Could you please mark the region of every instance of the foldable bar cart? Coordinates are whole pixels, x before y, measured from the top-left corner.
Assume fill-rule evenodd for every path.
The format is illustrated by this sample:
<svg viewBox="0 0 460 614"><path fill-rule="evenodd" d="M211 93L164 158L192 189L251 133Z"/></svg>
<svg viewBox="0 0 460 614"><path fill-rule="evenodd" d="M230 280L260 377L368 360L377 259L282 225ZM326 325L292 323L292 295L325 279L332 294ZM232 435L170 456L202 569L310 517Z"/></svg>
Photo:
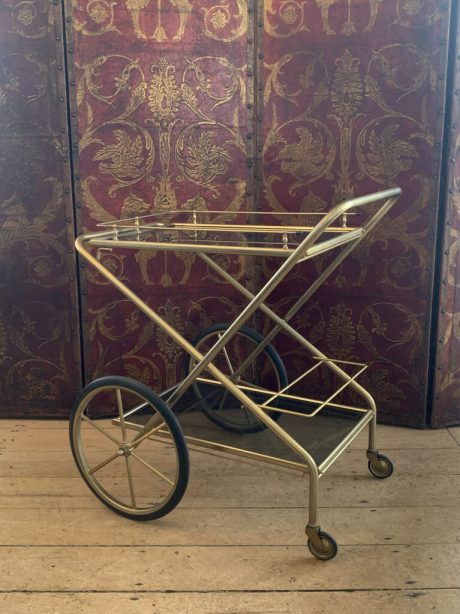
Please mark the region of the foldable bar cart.
<svg viewBox="0 0 460 614"><path fill-rule="evenodd" d="M186 489L189 473L188 447L234 454L309 473L309 517L306 530L310 552L322 561L334 558L338 546L329 534L321 530L317 520L317 499L319 479L365 427L369 426L368 469L377 478L388 478L394 469L390 460L376 449L376 405L370 393L356 380L367 366L360 363L333 359L318 349L289 323L311 296L392 207L401 192L397 187L345 201L324 214L233 213L222 222L222 212L194 210L169 211L102 224L103 231L77 237L77 251L107 280L139 308L167 337L177 343L188 355L185 377L173 387L157 394L141 382L122 376L104 376L88 384L77 398L70 418L70 442L76 464L87 485L106 506L129 519L148 520L164 516L178 504ZM147 250L193 254L243 296L246 304L231 323L217 324L200 333L191 343L104 265L99 255L106 249ZM267 298L296 265L321 256L322 270L283 317L267 305ZM221 260L223 255L278 258L276 269L263 287L254 295L228 272ZM291 380L273 343L276 335L287 336L302 347L306 369ZM335 386L321 399L304 397L308 379L321 374L327 373ZM264 336L246 325L258 309L272 326ZM282 453L268 453L266 446L251 446L265 436L281 445ZM306 441L302 434L314 432L314 421L321 421L321 432L328 445L322 446L318 434ZM332 438L328 424L341 424L337 434ZM110 417L100 419L101 411L112 412ZM205 436L210 432L221 433L216 437ZM192 436L186 433L191 424Z"/></svg>

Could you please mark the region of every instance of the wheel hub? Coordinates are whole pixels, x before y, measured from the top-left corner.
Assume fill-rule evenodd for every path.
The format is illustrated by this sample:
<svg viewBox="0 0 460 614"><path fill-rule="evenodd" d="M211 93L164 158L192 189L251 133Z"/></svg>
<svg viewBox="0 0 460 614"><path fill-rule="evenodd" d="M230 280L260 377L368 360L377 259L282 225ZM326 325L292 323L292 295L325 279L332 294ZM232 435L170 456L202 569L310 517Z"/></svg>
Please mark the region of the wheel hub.
<svg viewBox="0 0 460 614"><path fill-rule="evenodd" d="M130 456L133 450L128 444L121 444L118 450L118 455L121 456Z"/></svg>

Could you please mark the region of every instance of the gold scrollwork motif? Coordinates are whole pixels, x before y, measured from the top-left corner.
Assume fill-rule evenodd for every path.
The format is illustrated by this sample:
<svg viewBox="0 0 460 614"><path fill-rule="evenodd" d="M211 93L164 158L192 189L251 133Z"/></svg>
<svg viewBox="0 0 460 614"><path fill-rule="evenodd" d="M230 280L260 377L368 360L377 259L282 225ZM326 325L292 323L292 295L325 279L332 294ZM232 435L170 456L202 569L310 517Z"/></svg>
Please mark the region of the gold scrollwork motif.
<svg viewBox="0 0 460 614"><path fill-rule="evenodd" d="M11 310L8 325L0 316L0 361L4 363L2 367L5 385L3 391L7 397L30 401L58 400L63 390L73 389L73 385L69 373L66 372L67 360L64 354L62 342L60 351L56 352L57 343L68 338L67 323L68 313L57 310L55 306L42 301L25 302ZM53 348L51 354L55 356L54 360L44 358L49 348ZM15 346L14 352L9 353L9 345ZM23 355L18 360L18 352ZM7 363L12 363L11 367L7 368Z"/></svg>
<svg viewBox="0 0 460 614"><path fill-rule="evenodd" d="M322 302L318 301L308 304L295 318L294 325L300 331L305 331L308 337L316 344L325 345L329 355L347 360L354 360L363 355L363 347L372 358L372 378L367 380L367 388L377 395L377 399L397 410L405 396L401 384L415 390L419 389L418 375L414 371L413 366L417 361L418 344L414 343L421 336L420 314L413 314L405 305L397 303L377 302L362 307L355 311L347 302L340 301L325 308ZM388 382L389 370L398 373L398 385ZM398 322L397 332L388 327L388 322ZM276 309L280 310L287 299L283 299L277 303ZM400 353L406 356L408 362L400 364ZM318 385L324 386L325 382L317 381Z"/></svg>
<svg viewBox="0 0 460 614"><path fill-rule="evenodd" d="M106 372L112 364L113 365L121 361L122 363L122 372L126 373L127 376L139 381L146 382L150 381L155 382L159 389L165 389L168 385L162 376L161 371L157 364L152 360L142 355L131 353L124 353L123 356L112 361L102 366ZM154 356L158 359L158 354Z"/></svg>
<svg viewBox="0 0 460 614"><path fill-rule="evenodd" d="M354 285L361 286L365 281L369 264L372 259L372 245L379 244L386 249L391 245L398 245L388 258L384 257L384 275L380 281L384 285L401 290L406 290L416 287L420 282L415 273L414 267L418 268L420 264L428 262L430 258L426 241L426 233L424 229L413 231L414 225L425 213L431 199L431 185L430 178L414 174L411 181L419 184L418 196L414 200L411 207L401 212L397 217L392 219L385 217L374 230L372 236L372 242L363 242L352 252L351 256L359 266L359 274ZM398 255L393 257L393 253Z"/></svg>
<svg viewBox="0 0 460 614"><path fill-rule="evenodd" d="M148 131L137 124L124 120L106 122L92 129L90 135L86 135L84 142L80 147L80 152L89 147L95 145L100 146L93 155L92 160L99 163L99 169L102 174L109 175L116 181L108 189L109 196L113 197L119 189L131 186L149 177L155 160L155 151L153 141ZM91 183L97 180L92 177L87 177L84 191L88 192Z"/></svg>
<svg viewBox="0 0 460 614"><path fill-rule="evenodd" d="M397 18L394 23L407 27L413 27L413 20L418 18L424 25L431 25L440 19L442 14L440 8L440 3L435 0L397 0L396 5Z"/></svg>
<svg viewBox="0 0 460 614"><path fill-rule="evenodd" d="M90 0L85 9L87 17L85 20L80 20L76 14L74 15L73 24L75 31L80 32L84 35L89 36L100 36L110 32L115 32L120 33L120 31L114 24L114 7L118 5L116 1L109 2L105 0ZM74 0L75 9L79 8Z"/></svg>
<svg viewBox="0 0 460 614"><path fill-rule="evenodd" d="M352 128L354 121L359 115L364 96L364 85L360 73L360 60L352 55L348 48L342 56L335 61L336 69L332 85L331 100L335 113L330 116L335 119L340 131L339 148L340 152L340 163L339 180L334 189L336 203L353 197L355 189L350 176L350 167L352 152Z"/></svg>
<svg viewBox="0 0 460 614"><path fill-rule="evenodd" d="M99 162L99 169L102 174L109 175L115 179L115 183L111 185L108 192L111 197L120 189L131 186L150 176L155 159L155 148L151 135L144 127L127 119L144 101L147 87L143 73L138 63L125 56L115 54L110 56L100 56L84 67L77 91L77 105L81 108L85 102L86 108L86 129L82 135L79 145L81 155L90 146L98 145L98 149L93 155L93 162ZM93 108L86 96L86 92L90 93L93 97L111 107L115 99L120 112L116 117L96 125ZM101 81L106 70L115 68L113 79L109 83ZM96 178L86 177L83 188L85 193L89 197L90 184L95 182ZM88 206L94 205L94 214L98 208L94 202L94 198L88 198ZM97 219L101 220L101 215L97 214Z"/></svg>
<svg viewBox="0 0 460 614"><path fill-rule="evenodd" d="M172 186L170 173L171 151L171 141L172 131L175 125L179 120L178 115L181 98L175 75L176 68L163 59L158 64L151 67L152 77L148 95L148 103L152 116L151 121L157 129L159 138L159 152L162 170L162 174L154 202L156 209L171 210L177 208L177 200Z"/></svg>
<svg viewBox="0 0 460 614"><path fill-rule="evenodd" d="M246 145L241 134L240 109L246 98L244 68L238 68L222 57L207 56L186 60L182 73L178 76L176 67L164 58L150 66L150 76L146 79L138 61L121 55L114 54L99 57L83 68L77 94L78 105L87 125L80 142L81 164L85 164L83 154L97 164L98 172L85 177L81 183L87 208L93 219L100 221L110 219L113 215L98 202L100 193L108 189L109 196L114 197L121 189L121 209L117 206L116 216L142 215L152 210L165 211L179 208L175 182L188 181L210 192L213 198L218 198L233 165L232 147L246 155ZM229 179L235 194L226 208L225 213L239 209L244 199L246 182L239 177ZM150 261L160 255L144 252L136 255L144 282L150 284ZM189 279L193 257L189 255L177 255L174 260L183 262L184 272L178 284L185 284ZM198 195L181 205L185 208L193 206L207 209L206 200ZM145 191L149 182L153 193L151 199L135 194L135 186L141 182ZM230 123L217 121L215 117L215 109L227 104L225 113L230 117ZM159 284L168 288L174 283L167 269L168 264L165 259L164 271ZM100 122L100 118L113 110L117 109L117 117ZM105 184L105 176L116 180L107 188ZM157 159L160 167L154 177L153 168ZM92 104L91 97L105 104L101 105ZM172 173L173 161L180 173ZM104 81L103 74L111 74L110 78Z"/></svg>
<svg viewBox="0 0 460 614"><path fill-rule="evenodd" d="M63 391L75 389L75 383L68 374L63 370L62 365L66 365L66 359L62 351L55 363L43 358L31 358L24 360L18 361L6 372L5 385L6 397L14 398L17 401L30 401L41 403L44 401L54 401L57 403L62 402L63 395Z"/></svg>
<svg viewBox="0 0 460 614"><path fill-rule="evenodd" d="M222 145L218 145L215 141L216 134L215 130L204 130L199 132L197 138L193 133L200 127L207 127L205 122L196 123L181 134L177 141L176 148L176 157L179 167L189 180L200 185L206 185L211 187L215 178L226 173L228 169L228 164L231 160L231 155ZM225 129L225 125L221 124L219 126Z"/></svg>
<svg viewBox="0 0 460 614"><path fill-rule="evenodd" d="M352 309L346 306L343 302L339 302L337 305L330 308L330 312L325 329L325 335L327 344L331 354L339 359L345 359L351 356L355 345L357 336L351 317L352 313Z"/></svg>
<svg viewBox="0 0 460 614"><path fill-rule="evenodd" d="M20 248L24 252L31 249L35 254L34 246L39 245L41 255L32 259L28 263L28 270L29 276L25 281L46 288L53 288L61 285L69 279L65 268L66 248L61 236L48 230L55 220L56 214L63 202L63 185L54 178L46 178L44 183L50 185L50 192L46 206L36 216L31 217L30 212L17 192L13 193L9 198L0 203L0 215L5 220L0 226L0 236L2 247L5 253L12 252ZM20 166L19 171L24 170L24 166ZM0 149L0 160L2 158Z"/></svg>
<svg viewBox="0 0 460 614"><path fill-rule="evenodd" d="M384 113L366 123L360 131L356 144L356 156L361 173L384 185L395 179L400 173L414 169L420 147L414 145L415 141L423 142L429 146L434 142L425 109L425 96L420 96L418 119L415 113L411 116L392 108L400 104L404 98L417 92L427 85L433 91L435 84L434 68L425 56L411 45L392 44L373 52L367 68L365 79L367 97L377 104ZM408 137L407 130L411 124L412 130Z"/></svg>
<svg viewBox="0 0 460 614"><path fill-rule="evenodd" d="M139 330L139 313L128 300L117 300L108 303L98 310L90 310L90 314L94 316L91 326L90 335L93 340L96 336L96 331L109 341L117 341L129 335L134 331ZM116 325L123 319L123 325L121 328Z"/></svg>
<svg viewBox="0 0 460 614"><path fill-rule="evenodd" d="M161 360L165 374L165 381L164 385L168 387L175 384L178 380L177 367L180 366L179 358L183 354L176 342L168 335L163 332L159 327L155 327L154 335L155 345L158 350L154 355L157 360ZM159 313L174 329L182 334L185 334L186 324L181 312L181 307L176 304L169 297L162 306L157 309Z"/></svg>
<svg viewBox="0 0 460 614"><path fill-rule="evenodd" d="M271 36L277 38L287 38L304 31L310 31L306 24L306 10L307 0L281 0L280 4L275 6L279 0L266 0L265 9L265 31Z"/></svg>
<svg viewBox="0 0 460 614"><path fill-rule="evenodd" d="M366 125L360 133L358 139L356 153L360 170L366 175L381 184L388 185L401 173L412 169L418 157L417 148L408 140L402 136L398 137L398 133L401 129L401 116L386 115L373 120ZM405 117L405 129L407 126L407 122L410 118Z"/></svg>
<svg viewBox="0 0 460 614"><path fill-rule="evenodd" d="M348 48L341 57L336 59L335 63L336 69L332 85L331 100L337 117L341 119L343 123L348 123L358 114L363 100L364 88L359 70L360 64L360 60L352 55Z"/></svg>
<svg viewBox="0 0 460 614"><path fill-rule="evenodd" d="M436 89L437 74L430 60L414 46L410 44L405 45L396 43L372 52L365 77L366 89L366 94L386 112L391 112L391 103L388 99L390 95L398 94L396 101L398 105L406 97L414 93L425 85L434 93Z"/></svg>
<svg viewBox="0 0 460 614"><path fill-rule="evenodd" d="M162 43L169 40L174 41L180 41L183 39L189 17L193 9L191 2L188 0L125 0L126 7L130 12L134 31L137 37L145 40L149 38L159 43ZM153 34L149 37L143 30L141 26L140 21L142 10L148 8L151 3L156 5L157 22ZM163 3L167 1L170 8L175 9L179 22L178 28L175 34L170 38L164 28L162 21L162 15L165 11ZM152 12L155 10L152 6Z"/></svg>
<svg viewBox="0 0 460 614"><path fill-rule="evenodd" d="M224 58L213 58L209 56L204 56L188 62L182 78L181 88L182 102L199 118L183 129L176 140L175 153L176 162L183 175L195 184L204 186L211 190L217 199L219 192L214 183L215 179L227 173L232 157L227 147L234 145L244 153L246 149L239 130L238 107L235 108L233 115L233 126L229 126L214 119L199 105L197 95L203 96L211 102L211 111L235 98L238 94L244 102L246 96L242 70L236 67ZM207 65L211 61L217 61L218 66L225 76L219 89L199 66L202 64ZM217 141L218 132L224 136ZM191 83L195 83L194 89Z"/></svg>
<svg viewBox="0 0 460 614"><path fill-rule="evenodd" d="M332 27L330 21L330 10L333 5L336 4L337 0L315 0L317 5L320 9L323 23L323 31L328 35L335 35L336 31ZM368 21L362 32L369 32L374 29L380 6L383 2L383 0L368 0L370 13ZM347 19L341 30L341 33L350 36L358 31L352 16L352 0L347 0ZM359 8L362 9L362 3L358 3Z"/></svg>
<svg viewBox="0 0 460 614"><path fill-rule="evenodd" d="M180 96L179 89L176 82L175 76L176 68L165 60L161 60L159 64L151 66L152 77L148 97L148 103L153 119L155 126L159 129L167 129L174 126L177 120L177 116L179 108Z"/></svg>
<svg viewBox="0 0 460 614"><path fill-rule="evenodd" d="M299 140L295 142L286 143L280 151L278 158L281 162L281 170L294 176L297 180L289 189L289 194L294 195L299 187L307 185L328 174L335 160L336 152L333 135L326 125L316 120L310 119L295 130Z"/></svg>
<svg viewBox="0 0 460 614"><path fill-rule="evenodd" d="M460 280L459 273L457 265L460 260L460 232L452 228L450 235L450 241L448 255L448 273L447 280L449 287L460 288Z"/></svg>
<svg viewBox="0 0 460 614"><path fill-rule="evenodd" d="M247 33L248 23L248 17L247 0L220 0L220 2L209 8L201 8L204 12L204 23L206 36L220 42L231 42L236 40Z"/></svg>
<svg viewBox="0 0 460 614"><path fill-rule="evenodd" d="M81 105L85 97L86 90L96 99L110 105L117 98L117 108L120 104L120 97L126 93L131 94L122 112L117 115L116 120L131 114L144 100L146 86L144 74L137 60L133 60L125 55L113 54L99 56L91 63L78 68L82 71L77 91L77 106ZM113 73L115 77L110 81L104 80L106 72ZM110 84L110 91L107 91Z"/></svg>
<svg viewBox="0 0 460 614"><path fill-rule="evenodd" d="M34 0L24 0L11 7L12 26L11 33L16 34L28 39L38 39L46 36L48 24L47 19L47 7L44 1L41 10L37 10L38 1Z"/></svg>
<svg viewBox="0 0 460 614"><path fill-rule="evenodd" d="M209 119L199 108L197 101L197 97L189 83L194 79L196 83L195 90L197 94L202 94L214 103L211 109L212 111L219 106L229 102L238 94L243 104L244 104L246 96L245 82L242 73L242 69L235 66L227 59L223 57L207 56L203 56L190 60L186 60L186 67L183 74L181 88L184 103L199 117L203 119ZM200 64L206 65L210 62L217 62L217 68L219 72L224 77L221 81L219 91L206 71L200 68ZM213 85L216 89L213 92Z"/></svg>
<svg viewBox="0 0 460 614"><path fill-rule="evenodd" d="M49 86L49 67L34 54L26 54L13 53L3 56L0 60L0 124L4 124L6 111L10 116L23 122L23 113L27 108L46 94Z"/></svg>
<svg viewBox="0 0 460 614"><path fill-rule="evenodd" d="M302 108L302 113L306 116L328 96L327 83L329 79L327 67L321 55L303 51L284 55L274 64L264 64L270 72L266 82L264 93L264 101L266 105L273 93L299 107L298 98L304 94L312 93L307 98L310 103ZM297 75L292 72L289 65L296 62L302 57L302 71ZM283 78L288 74L290 78L283 83Z"/></svg>
<svg viewBox="0 0 460 614"><path fill-rule="evenodd" d="M110 126L111 130L111 136L115 138L116 143L108 143L98 138L92 138L87 141L87 146L95 143L103 145L93 156L93 161L98 162L101 173L111 175L116 181L108 190L109 196L113 196L117 190L134 185L150 175L155 159L155 153L153 141L148 131L136 124L125 121L104 123L101 127Z"/></svg>
<svg viewBox="0 0 460 614"><path fill-rule="evenodd" d="M272 117L264 145L264 157L270 148L279 148L276 156L282 172L291 174L297 181L290 187L289 194L294 195L299 187L308 185L321 177L328 177L336 155L336 149L333 135L325 123L311 117L312 111L328 97L327 83L329 79L327 69L321 57L309 52L301 52L284 55L278 62L272 65L266 65L270 72L266 82L264 100L267 105L273 93L299 108L299 115L280 123L276 104L272 104ZM282 178L274 173L265 178L266 195L272 208L279 211L283 209L275 194L275 185ZM293 128L298 138L295 142L292 137ZM314 200L314 195L310 195L309 204ZM295 69L300 65L301 69Z"/></svg>

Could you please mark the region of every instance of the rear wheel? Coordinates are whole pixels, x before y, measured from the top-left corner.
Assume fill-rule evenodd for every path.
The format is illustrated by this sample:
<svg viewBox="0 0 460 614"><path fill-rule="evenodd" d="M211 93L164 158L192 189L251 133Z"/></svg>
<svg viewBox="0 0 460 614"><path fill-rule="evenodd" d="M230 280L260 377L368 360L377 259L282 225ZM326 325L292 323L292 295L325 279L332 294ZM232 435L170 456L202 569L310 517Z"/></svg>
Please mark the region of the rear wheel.
<svg viewBox="0 0 460 614"><path fill-rule="evenodd" d="M282 360L272 345L267 344L257 357L250 358L253 352L264 340L261 334L247 327L241 327L227 343L211 363L235 382L255 402L261 404L270 397L266 393L258 392L258 387L276 392L288 385L288 379ZM206 371L193 383L192 388L203 412L210 420L222 428L235 433L255 433L267 427L248 409L210 374ZM228 329L229 324L217 324L201 332L192 343L202 354L206 354ZM275 420L279 420L280 412L267 410L268 415ZM196 365L196 361L192 356L189 361L189 372ZM276 407L276 400L270 404Z"/></svg>
<svg viewBox="0 0 460 614"><path fill-rule="evenodd" d="M178 504L186 490L189 474L189 458L184 435L174 415L162 399L153 393L147 386L126 377L109 376L95 380L83 389L76 401L70 417L70 442L73 456L81 475L94 494L108 507L117 513L129 518L139 520L150 520L164 516ZM136 439L142 426L140 418L143 424L149 423L149 430L143 437ZM113 417L101 419L95 417L108 413ZM129 412L136 413L137 425Z"/></svg>

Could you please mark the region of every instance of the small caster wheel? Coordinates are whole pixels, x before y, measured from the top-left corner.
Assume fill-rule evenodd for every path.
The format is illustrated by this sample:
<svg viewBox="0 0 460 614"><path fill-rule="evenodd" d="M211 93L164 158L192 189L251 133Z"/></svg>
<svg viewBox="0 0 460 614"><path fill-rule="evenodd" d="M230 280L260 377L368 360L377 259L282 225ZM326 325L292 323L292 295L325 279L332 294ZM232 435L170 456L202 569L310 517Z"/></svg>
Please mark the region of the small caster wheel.
<svg viewBox="0 0 460 614"><path fill-rule="evenodd" d="M321 541L320 545L314 543L312 539L309 537L307 544L310 551L315 557L321 560L329 560L333 559L336 555L338 551L338 547L336 542L333 537L326 532L320 530L317 535Z"/></svg>
<svg viewBox="0 0 460 614"><path fill-rule="evenodd" d="M385 479L392 475L394 468L392 461L388 457L384 455L379 453L373 458L369 460L368 465L369 470L374 477L381 479Z"/></svg>

